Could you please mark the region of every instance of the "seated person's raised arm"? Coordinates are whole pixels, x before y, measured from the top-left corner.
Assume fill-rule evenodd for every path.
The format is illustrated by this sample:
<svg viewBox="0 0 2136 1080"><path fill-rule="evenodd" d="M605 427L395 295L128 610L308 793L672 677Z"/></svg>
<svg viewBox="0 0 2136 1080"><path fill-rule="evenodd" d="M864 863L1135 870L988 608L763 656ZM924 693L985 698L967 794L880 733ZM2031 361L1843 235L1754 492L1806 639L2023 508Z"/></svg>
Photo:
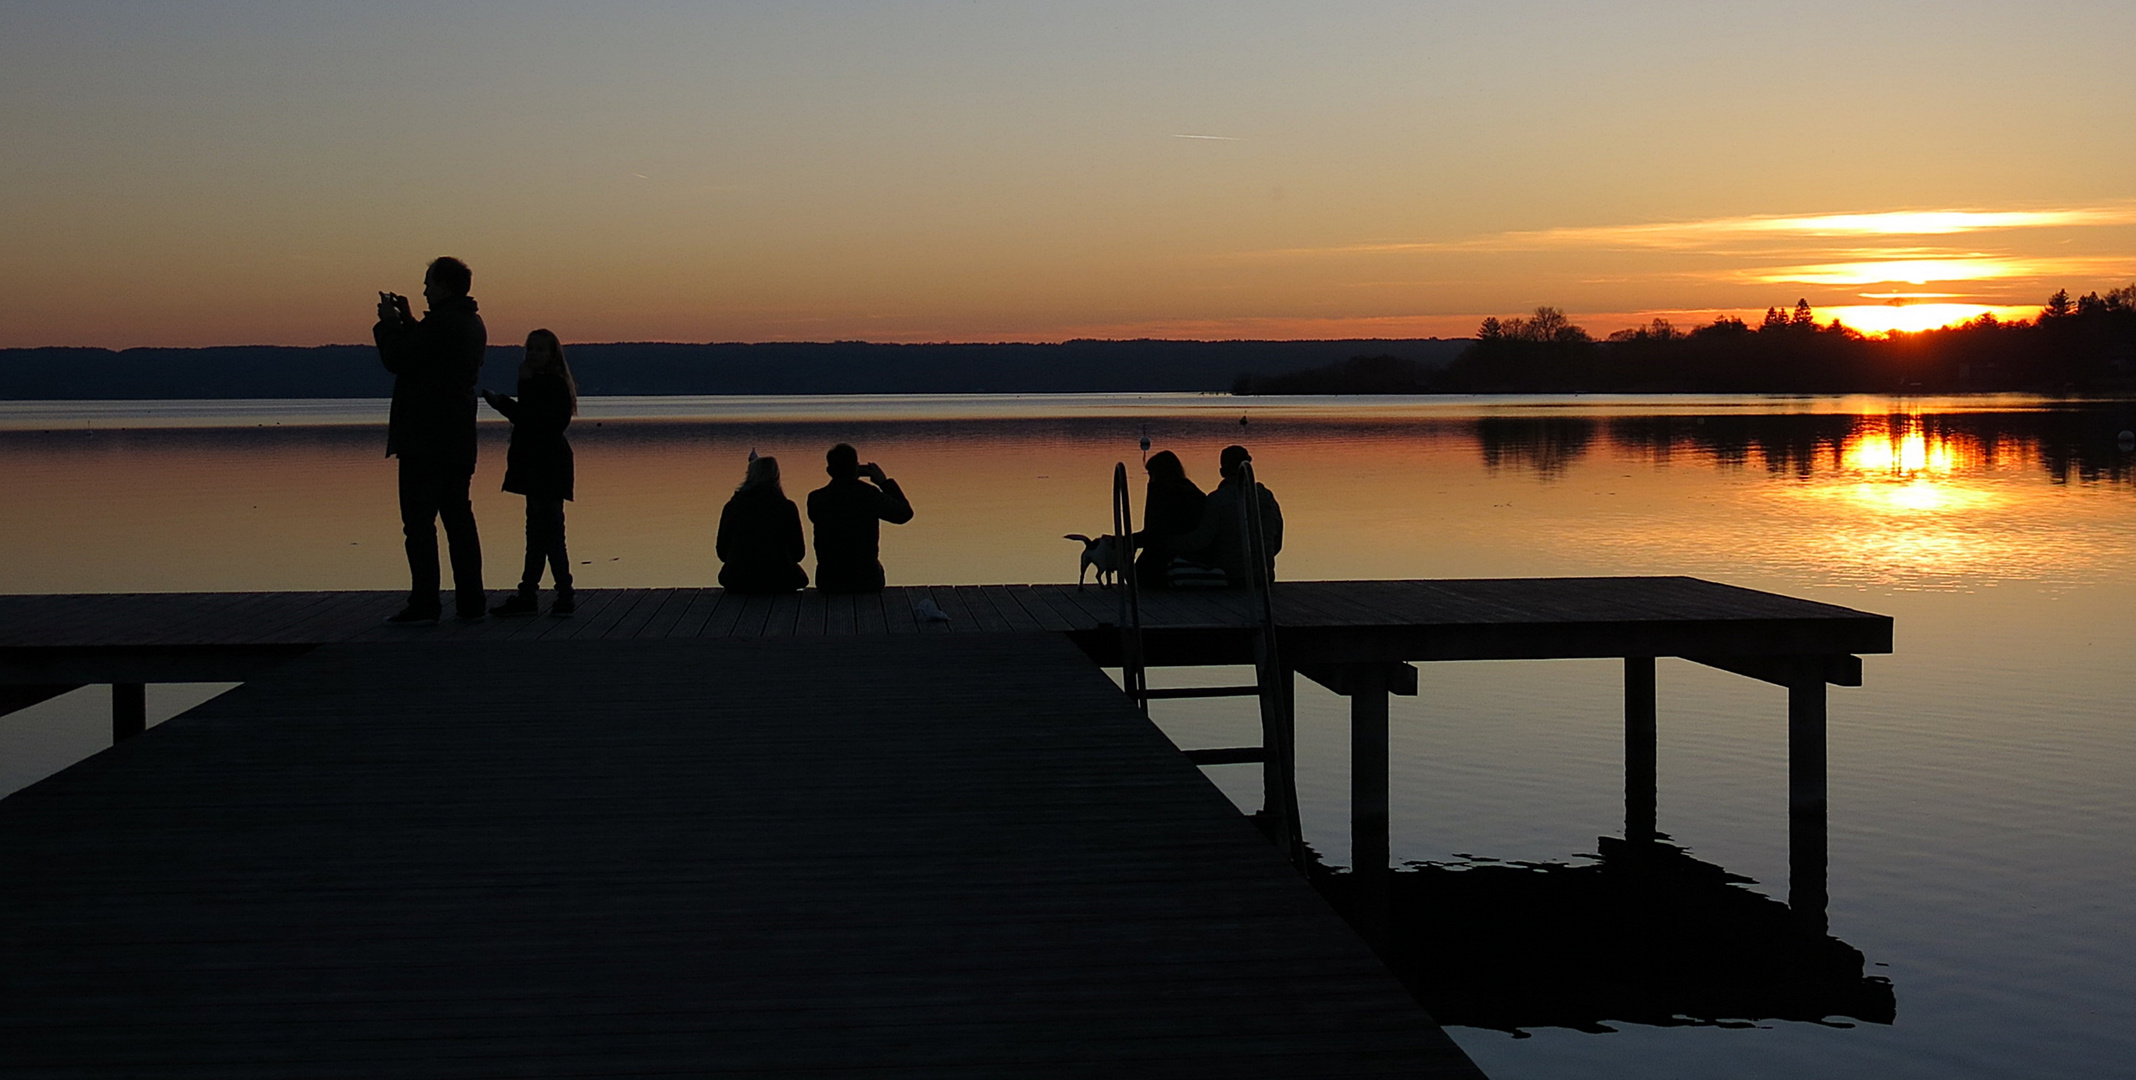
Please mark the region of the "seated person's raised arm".
<svg viewBox="0 0 2136 1080"><path fill-rule="evenodd" d="M881 494L878 501L878 515L882 520L892 524L903 524L908 522L915 516L913 508L895 481L885 477L880 482Z"/></svg>

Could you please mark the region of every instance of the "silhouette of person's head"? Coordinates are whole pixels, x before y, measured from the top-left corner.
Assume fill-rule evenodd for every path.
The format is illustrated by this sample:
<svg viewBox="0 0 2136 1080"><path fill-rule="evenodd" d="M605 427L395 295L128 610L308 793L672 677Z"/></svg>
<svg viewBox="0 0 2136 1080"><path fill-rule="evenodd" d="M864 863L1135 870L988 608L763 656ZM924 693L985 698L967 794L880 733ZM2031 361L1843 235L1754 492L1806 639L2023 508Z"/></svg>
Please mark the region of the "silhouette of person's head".
<svg viewBox="0 0 2136 1080"><path fill-rule="evenodd" d="M560 340L552 331L545 329L535 329L528 334L525 343L525 354L523 362L527 370L533 373L553 372L564 365L563 349Z"/></svg>
<svg viewBox="0 0 2136 1080"><path fill-rule="evenodd" d="M445 256L433 260L427 268L424 280L424 297L433 306L442 301L466 297L471 289L471 272L465 263L453 257Z"/></svg>
<svg viewBox="0 0 2136 1080"><path fill-rule="evenodd" d="M1222 449L1220 456L1220 472L1223 479L1229 481L1238 479L1241 464L1251 460L1250 454L1244 446L1232 445Z"/></svg>
<svg viewBox="0 0 2136 1080"><path fill-rule="evenodd" d="M855 448L848 444L840 443L830 448L826 455L826 471L834 479L846 479L859 477L859 457Z"/></svg>
<svg viewBox="0 0 2136 1080"><path fill-rule="evenodd" d="M542 376L553 376L561 379L566 386L572 416L577 414L578 390L575 379L566 360L561 342L551 330L537 329L530 332L526 340L523 359L517 376L522 380Z"/></svg>
<svg viewBox="0 0 2136 1080"><path fill-rule="evenodd" d="M758 456L749 461L743 482L737 489L737 493L767 488L775 492L781 491L780 473L776 458L772 456Z"/></svg>
<svg viewBox="0 0 2136 1080"><path fill-rule="evenodd" d="M1186 476L1183 464L1176 454L1166 449L1153 455L1145 462L1146 474L1154 481L1171 481L1184 480Z"/></svg>

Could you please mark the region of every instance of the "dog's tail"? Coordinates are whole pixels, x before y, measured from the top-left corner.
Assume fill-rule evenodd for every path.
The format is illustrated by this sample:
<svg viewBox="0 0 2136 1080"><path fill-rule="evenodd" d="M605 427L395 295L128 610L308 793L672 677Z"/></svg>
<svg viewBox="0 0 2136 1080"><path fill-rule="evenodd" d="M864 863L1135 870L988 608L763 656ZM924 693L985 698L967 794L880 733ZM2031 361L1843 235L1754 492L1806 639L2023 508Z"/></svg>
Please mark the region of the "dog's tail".
<svg viewBox="0 0 2136 1080"><path fill-rule="evenodd" d="M1086 544L1094 543L1091 537L1080 534L1066 534L1063 538L1077 541Z"/></svg>

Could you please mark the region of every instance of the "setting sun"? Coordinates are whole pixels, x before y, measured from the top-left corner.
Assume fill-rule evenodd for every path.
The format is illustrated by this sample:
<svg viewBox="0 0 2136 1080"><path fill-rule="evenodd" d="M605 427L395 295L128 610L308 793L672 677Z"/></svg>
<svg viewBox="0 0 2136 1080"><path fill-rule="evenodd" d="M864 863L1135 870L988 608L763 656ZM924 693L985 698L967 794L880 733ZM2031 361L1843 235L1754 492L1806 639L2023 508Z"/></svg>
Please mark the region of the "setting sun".
<svg viewBox="0 0 2136 1080"><path fill-rule="evenodd" d="M1864 333L1877 334L1893 331L1911 333L1935 329L1966 322L1990 314L2002 321L2030 320L2038 314L2038 306L2001 306L1945 302L1941 303L1843 305L1818 309L1818 315Z"/></svg>

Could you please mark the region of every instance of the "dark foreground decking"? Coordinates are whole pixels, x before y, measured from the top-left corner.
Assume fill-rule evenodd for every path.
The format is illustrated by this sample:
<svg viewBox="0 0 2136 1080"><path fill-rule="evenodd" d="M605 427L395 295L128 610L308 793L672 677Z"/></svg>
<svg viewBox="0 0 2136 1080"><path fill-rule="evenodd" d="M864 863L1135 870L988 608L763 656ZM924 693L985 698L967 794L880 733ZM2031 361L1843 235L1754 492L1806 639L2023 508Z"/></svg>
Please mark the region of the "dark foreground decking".
<svg viewBox="0 0 2136 1080"><path fill-rule="evenodd" d="M578 616L388 629L396 594L371 592L0 597L0 713L85 683L114 683L114 748L0 802L0 1071L59 1076L913 1075L1476 1076L1471 1064L1257 833L1092 664L1120 657L1117 593L1057 585L904 587L865 597L740 598L715 589L586 590ZM1859 654L1891 651L1888 617L1686 578L1280 583L1273 592L1283 688L1298 671L1352 698L1352 827L1362 932L1384 940L1388 693L1415 692L1408 660L1624 657L1627 838L1654 837L1654 658L1681 656L1788 687L1790 908L1819 928L1825 908L1825 685L1860 682ZM1254 609L1242 594L1145 595L1142 653L1153 666L1254 661ZM142 736L140 683L225 680L247 685ZM1265 747L1205 760L1262 760L1271 791L1288 782ZM950 617L930 623L914 612L925 599Z"/></svg>
<svg viewBox="0 0 2136 1080"><path fill-rule="evenodd" d="M621 641L620 619L584 637L515 643L474 638L332 645L0 802L0 1072L53 1076L264 1077L335 1076L1477 1076L1469 1062L1236 810L1060 635L1010 634L802 641ZM529 630L595 631L598 612L581 622Z"/></svg>

